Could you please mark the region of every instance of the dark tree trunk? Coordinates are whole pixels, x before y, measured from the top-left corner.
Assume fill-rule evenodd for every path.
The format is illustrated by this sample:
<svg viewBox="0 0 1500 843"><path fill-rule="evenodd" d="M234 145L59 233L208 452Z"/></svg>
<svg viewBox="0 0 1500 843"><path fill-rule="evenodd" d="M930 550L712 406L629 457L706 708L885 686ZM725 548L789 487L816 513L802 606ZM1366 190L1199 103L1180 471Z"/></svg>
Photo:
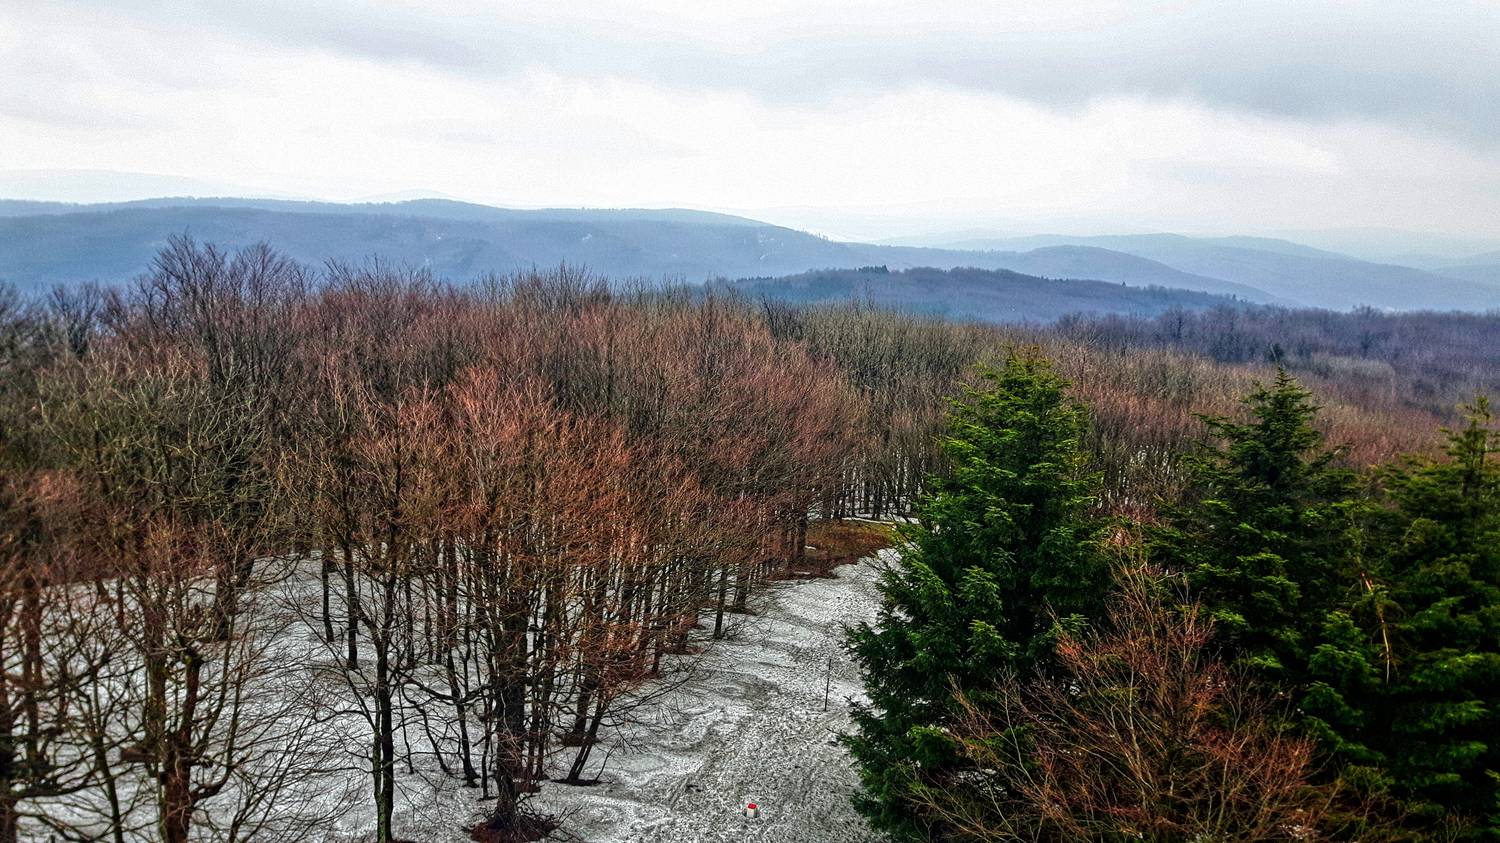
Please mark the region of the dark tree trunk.
<svg viewBox="0 0 1500 843"><path fill-rule="evenodd" d="M375 643L376 657L376 731L374 744L375 794L377 817L377 843L390 843L392 836L395 764L393 698L391 683L389 657L390 642L378 639Z"/></svg>
<svg viewBox="0 0 1500 843"><path fill-rule="evenodd" d="M358 669L357 633L360 614L356 584L352 550L346 543L342 548L344 559L345 600L347 617L346 622L347 652L346 667L350 670Z"/></svg>
<svg viewBox="0 0 1500 843"><path fill-rule="evenodd" d="M571 784L578 784L582 782L582 775L593 746L597 741L597 734L608 707L606 696L600 693L596 704L594 716L590 720L587 732L584 737L575 756L565 781Z"/></svg>
<svg viewBox="0 0 1500 843"><path fill-rule="evenodd" d="M724 620L728 587L728 565L721 565L719 572L713 639L718 640L723 638Z"/></svg>
<svg viewBox="0 0 1500 843"><path fill-rule="evenodd" d="M321 555L320 563L321 587L321 612L324 629L325 641L331 645L336 640L331 613L331 573L333 565L331 550L325 549Z"/></svg>

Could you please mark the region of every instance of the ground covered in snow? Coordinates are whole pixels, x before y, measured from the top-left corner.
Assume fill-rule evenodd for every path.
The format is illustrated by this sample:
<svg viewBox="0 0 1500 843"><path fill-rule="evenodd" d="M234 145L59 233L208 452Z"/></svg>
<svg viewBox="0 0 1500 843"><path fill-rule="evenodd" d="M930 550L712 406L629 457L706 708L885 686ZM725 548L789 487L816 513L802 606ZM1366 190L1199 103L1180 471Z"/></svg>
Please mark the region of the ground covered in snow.
<svg viewBox="0 0 1500 843"><path fill-rule="evenodd" d="M537 808L564 816L564 831L586 841L782 841L842 843L877 839L849 804L857 781L847 754L833 737L849 725L850 699L861 694L857 670L842 648L844 625L873 618L878 604L877 581L878 559L836 568L834 578L777 584L760 615L744 618L731 639L715 642L701 655L691 675L664 697L647 724L625 726L597 751L613 751L599 785L586 788L548 787L536 801ZM744 818L739 808L750 800L762 809L759 819Z"/></svg>
<svg viewBox="0 0 1500 843"><path fill-rule="evenodd" d="M707 630L697 634L698 654L674 657L661 687L641 689L648 700L602 734L585 774L600 781L587 787L547 782L528 804L534 812L557 817L562 826L548 839L594 843L717 843L721 841L784 841L788 843L853 843L879 839L849 804L857 779L846 751L834 739L850 725L850 701L863 695L856 668L843 649L845 626L875 617L879 599L876 587L882 557L834 568L834 576L768 584L755 615L735 616L727 639L711 642ZM481 816L487 803L449 776L420 769L399 779L395 825L397 837L421 843L469 840L463 829ZM354 776L319 795L347 807L331 841L354 841L366 838L374 828L364 779ZM747 800L759 804L761 817L750 820L740 812ZM557 760L565 770L569 748Z"/></svg>

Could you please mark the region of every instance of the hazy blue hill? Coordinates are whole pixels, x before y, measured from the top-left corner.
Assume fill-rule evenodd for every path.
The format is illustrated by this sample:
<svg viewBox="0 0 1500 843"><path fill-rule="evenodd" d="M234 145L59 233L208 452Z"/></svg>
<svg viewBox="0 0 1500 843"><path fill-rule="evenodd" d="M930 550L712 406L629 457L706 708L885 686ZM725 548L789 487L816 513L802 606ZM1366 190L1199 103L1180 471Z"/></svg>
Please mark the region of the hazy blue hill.
<svg viewBox="0 0 1500 843"><path fill-rule="evenodd" d="M1374 263L1340 256L1314 257L1192 241L1158 248L1132 247L1132 252L1187 271L1255 286L1285 299L1310 306L1343 310L1362 305L1399 309L1455 309L1482 310L1500 305L1500 287L1403 266Z"/></svg>
<svg viewBox="0 0 1500 843"><path fill-rule="evenodd" d="M1170 233L1157 234L1076 236L1070 235L1034 235L1017 237L968 239L944 245L952 248L975 249L1032 249L1074 245L1087 245L1097 248L1134 254L1144 251L1168 250L1177 247L1190 247L1195 244L1252 249L1287 255L1315 258L1355 259L1347 255L1316 248L1284 239L1252 236L1195 237Z"/></svg>
<svg viewBox="0 0 1500 843"><path fill-rule="evenodd" d="M429 268L439 276L461 279L485 272L505 272L566 262L585 265L614 277L642 276L699 280L722 275L790 273L821 265L856 265L863 257L849 254L848 247L793 230L694 212L512 211L446 203L401 203L399 213L386 206L334 212L322 204L312 209L284 210L304 203L275 203L276 209L263 209L258 201L239 208L193 204L156 207L140 202L124 208L0 217L0 276L23 288L90 280L116 282L138 275L169 236L186 232L197 239L230 247L265 241L297 260L318 264L326 260L358 261L377 256L387 261Z"/></svg>
<svg viewBox="0 0 1500 843"><path fill-rule="evenodd" d="M1349 255L1278 238L1236 235L1220 237L1186 238L1187 240L1234 248L1252 249L1287 255L1311 258L1346 260L1360 260Z"/></svg>
<svg viewBox="0 0 1500 843"><path fill-rule="evenodd" d="M1493 285L1500 292L1500 255L1491 255L1488 262L1481 262L1444 266L1440 271L1445 275ZM1498 293L1493 307L1500 308L1500 295Z"/></svg>
<svg viewBox="0 0 1500 843"><path fill-rule="evenodd" d="M139 274L170 235L187 233L199 240L231 248L265 240L296 260L319 265L326 260L359 261L371 258L430 269L436 275L453 279L572 263L614 278L702 281L718 277L791 274L819 267L852 267L874 263L953 266L993 259L972 253L834 242L808 233L721 214L682 210L580 209L513 210L439 200L351 206L271 200L189 200L165 199L100 206L66 206L64 211L0 217L0 276L23 288L91 280L118 282Z"/></svg>
<svg viewBox="0 0 1500 843"><path fill-rule="evenodd" d="M434 226L420 219L348 214L315 219L307 215L244 209L216 209L207 215L194 208L147 208L0 219L0 275L25 289L55 283L91 280L119 282L142 272L169 237L186 231L200 240L235 247L266 239L294 258L317 264L328 258L358 260L378 254L391 260L456 269L483 263L514 263L514 258L503 253L469 226Z"/></svg>
<svg viewBox="0 0 1500 843"><path fill-rule="evenodd" d="M91 206L60 202L26 200L0 199L0 217L21 216L40 214L47 214L70 213L87 209Z"/></svg>
<svg viewBox="0 0 1500 843"><path fill-rule="evenodd" d="M167 198L97 205L0 201L0 276L24 288L91 280L118 282L141 272L168 237L183 233L230 248L264 240L301 262L358 261L376 256L392 262L428 268L441 277L460 279L487 272L506 272L570 262L616 278L700 281L718 277L779 276L825 267L855 267L863 265L1008 268L1039 275L1089 277L1138 285L1176 286L1236 294L1259 302L1271 298L1252 289L1191 275L1129 255L1064 250L1026 255L834 242L808 233L724 214L677 209L505 209L437 199L351 205L283 200Z"/></svg>
<svg viewBox="0 0 1500 843"><path fill-rule="evenodd" d="M1023 252L990 252L985 256L992 266L1025 274L1053 278L1081 278L1105 280L1139 286L1171 287L1234 296L1257 303L1275 303L1275 298L1251 286L1184 272L1158 262L1123 252L1091 246L1058 245L1038 248Z"/></svg>
<svg viewBox="0 0 1500 843"><path fill-rule="evenodd" d="M1376 263L1281 240L1248 237L1198 238L1169 234L1077 237L1060 235L964 241L953 245L967 248L1020 249L1072 244L1093 246L1146 258L1190 274L1251 286L1289 303L1342 310L1361 305L1395 309L1449 309L1482 310L1500 305L1500 286L1471 278L1457 277L1448 271L1436 272L1397 265Z"/></svg>
<svg viewBox="0 0 1500 843"><path fill-rule="evenodd" d="M840 303L859 300L907 312L966 321L1001 322L1048 322L1074 313L1107 313L1153 316L1174 308L1202 309L1235 304L1233 299L1199 292L1153 287L1142 288L1090 280L1054 280L1003 270L917 268L897 271L871 267L849 270L821 270L777 278L750 278L715 284L747 295L801 304Z"/></svg>
<svg viewBox="0 0 1500 843"><path fill-rule="evenodd" d="M83 281L119 282L142 272L168 237L183 233L230 248L264 240L301 262L381 260L425 268L451 280L571 262L610 277L699 282L713 278L776 277L819 269L867 266L1007 269L1029 275L1093 279L1232 295L1248 301L1346 309L1363 303L1383 308L1488 309L1500 305L1500 287L1484 272L1447 273L1371 263L1282 241L1259 238L1202 239L1168 235L1073 238L1049 236L966 243L969 249L843 243L738 216L682 209L505 209L436 198L350 205L292 200L228 198L164 198L101 205L0 201L0 278L25 289Z"/></svg>

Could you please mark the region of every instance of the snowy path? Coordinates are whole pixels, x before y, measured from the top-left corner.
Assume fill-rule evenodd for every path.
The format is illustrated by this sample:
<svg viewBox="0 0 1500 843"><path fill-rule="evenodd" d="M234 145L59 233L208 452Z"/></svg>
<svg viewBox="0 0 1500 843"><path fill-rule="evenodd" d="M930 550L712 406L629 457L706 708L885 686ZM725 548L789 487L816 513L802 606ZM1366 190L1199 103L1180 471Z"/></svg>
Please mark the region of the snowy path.
<svg viewBox="0 0 1500 843"><path fill-rule="evenodd" d="M832 738L849 724L849 697L861 694L857 671L842 649L843 625L872 618L879 603L875 583L878 563L868 560L836 569L836 578L777 584L761 615L743 619L733 638L711 644L691 676L662 700L653 724L627 726L597 747L595 758L612 751L600 785L578 788L548 785L533 805L562 817L567 835L594 843L761 841L853 843L878 839L848 804L857 780L845 752ZM747 820L738 810L746 800L760 804L761 818ZM826 712L823 698L832 663L832 682Z"/></svg>

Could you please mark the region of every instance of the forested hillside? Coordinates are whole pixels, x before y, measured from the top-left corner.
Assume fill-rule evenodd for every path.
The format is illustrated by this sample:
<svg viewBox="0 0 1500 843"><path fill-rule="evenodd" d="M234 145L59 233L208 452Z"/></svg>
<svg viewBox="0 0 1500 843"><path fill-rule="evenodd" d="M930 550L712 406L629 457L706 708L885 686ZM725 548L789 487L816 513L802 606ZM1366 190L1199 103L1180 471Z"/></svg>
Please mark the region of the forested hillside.
<svg viewBox="0 0 1500 843"><path fill-rule="evenodd" d="M803 305L861 301L892 310L953 320L999 323L1049 322L1071 314L1098 313L1153 316L1175 309L1204 309L1231 305L1234 300L1210 294L1158 287L1134 287L1101 281L1045 278L1004 270L957 269L943 270L928 267L891 271L885 265L848 270L825 270L778 278L757 278L721 283L720 287L750 296Z"/></svg>
<svg viewBox="0 0 1500 843"><path fill-rule="evenodd" d="M186 234L234 248L268 240L296 260L315 265L329 259L358 262L376 256L390 263L425 269L441 277L470 278L485 273L504 274L565 263L589 268L617 281L638 277L654 283L797 273L822 267L999 265L979 253L835 242L808 233L733 216L684 210L582 209L512 210L440 200L352 205L241 199L164 199L96 206L12 202L0 207L0 278L26 289L91 281L114 283L130 280L172 236Z"/></svg>
<svg viewBox="0 0 1500 843"><path fill-rule="evenodd" d="M1488 314L1384 313L1365 308L1347 313L1277 308L1216 308L1206 311L1175 310L1147 320L1103 315L1069 317L1059 322L1059 333L1093 348L1176 348L1223 363L1269 362L1335 383L1351 394L1362 394L1364 403L1401 402L1443 414L1477 394L1495 394L1500 388L1500 311Z"/></svg>

